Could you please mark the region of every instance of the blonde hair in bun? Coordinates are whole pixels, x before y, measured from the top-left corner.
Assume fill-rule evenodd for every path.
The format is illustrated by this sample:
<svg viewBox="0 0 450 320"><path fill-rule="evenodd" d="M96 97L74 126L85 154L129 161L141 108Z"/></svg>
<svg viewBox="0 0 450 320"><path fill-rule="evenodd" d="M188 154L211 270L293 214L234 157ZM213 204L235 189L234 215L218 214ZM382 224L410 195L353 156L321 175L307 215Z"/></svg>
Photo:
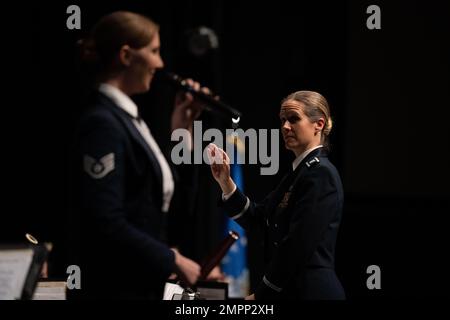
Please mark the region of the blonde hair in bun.
<svg viewBox="0 0 450 320"><path fill-rule="evenodd" d="M331 118L329 105L326 99L320 93L312 91L299 91L292 93L282 100L281 104L285 103L286 101L293 100L301 103L305 106L303 111L308 118L313 122L317 121L319 118L323 118L325 122L324 127L321 133L321 139L324 146L328 146L328 137L332 129L333 125L332 118Z"/></svg>

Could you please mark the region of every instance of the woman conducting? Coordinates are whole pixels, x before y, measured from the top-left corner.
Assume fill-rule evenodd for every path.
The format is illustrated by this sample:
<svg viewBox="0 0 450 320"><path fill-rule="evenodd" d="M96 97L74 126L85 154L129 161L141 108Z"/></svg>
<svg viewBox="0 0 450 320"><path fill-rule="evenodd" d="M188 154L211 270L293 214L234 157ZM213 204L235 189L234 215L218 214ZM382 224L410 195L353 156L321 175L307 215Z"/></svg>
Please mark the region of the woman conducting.
<svg viewBox="0 0 450 320"><path fill-rule="evenodd" d="M328 104L325 98L317 92L307 91L299 91L289 95L282 101L280 112L281 129L285 147L293 152L296 158L292 164L292 171L286 174L278 186L260 203L254 203L238 189L230 176L230 161L226 153L215 145L210 145L209 150L212 161L211 168L212 174L222 189L221 206L229 213L230 217L246 228L256 224L265 227L265 267L264 275L254 293L245 299L345 299L345 294L342 286L335 273L334 266L336 238L342 214L343 200L343 189L339 175L335 167L327 158L327 139L332 127L332 123Z"/></svg>

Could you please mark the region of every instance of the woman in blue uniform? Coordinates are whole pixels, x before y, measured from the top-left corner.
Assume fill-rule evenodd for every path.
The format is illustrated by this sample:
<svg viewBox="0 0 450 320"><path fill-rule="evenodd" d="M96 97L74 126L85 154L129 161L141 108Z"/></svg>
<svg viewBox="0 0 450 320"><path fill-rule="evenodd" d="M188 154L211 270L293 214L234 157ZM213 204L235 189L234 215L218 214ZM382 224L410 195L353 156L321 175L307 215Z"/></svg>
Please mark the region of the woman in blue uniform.
<svg viewBox="0 0 450 320"><path fill-rule="evenodd" d="M79 237L77 242L82 284L79 296L89 298L161 299L165 280L174 272L187 284L195 284L200 274L200 266L166 244L166 228L168 217L174 209L176 194L187 195L178 188L184 184L186 190L191 189L192 175L188 172L176 172L165 158L146 123L139 116L138 108L129 96L149 91L155 72L164 66L160 54L160 42L158 25L146 17L135 13L120 11L104 16L92 30L91 36L80 43L84 59L95 66L96 89L90 104L81 121L77 135L76 182L74 203L79 219ZM180 93L176 96L172 120L172 129L181 128L192 130L193 121L200 115L201 107L190 94ZM209 91L190 79L189 84L197 90Z"/></svg>
<svg viewBox="0 0 450 320"><path fill-rule="evenodd" d="M326 151L327 139L332 127L332 123L328 104L325 98L317 92L307 91L299 91L291 94L282 101L280 112L281 130L286 148L295 154L296 158L292 164L292 171L286 174L278 186L260 203L254 203L238 189L230 176L229 158L223 150L214 145L209 147L211 157L222 161L212 161L211 172L223 191L221 204L233 219L246 228L256 224L263 225L265 229L265 267L264 276L253 294L246 299L345 299L345 294L342 286L335 273L334 266L336 238L342 214L343 200L343 189L339 175L333 164L328 160Z"/></svg>

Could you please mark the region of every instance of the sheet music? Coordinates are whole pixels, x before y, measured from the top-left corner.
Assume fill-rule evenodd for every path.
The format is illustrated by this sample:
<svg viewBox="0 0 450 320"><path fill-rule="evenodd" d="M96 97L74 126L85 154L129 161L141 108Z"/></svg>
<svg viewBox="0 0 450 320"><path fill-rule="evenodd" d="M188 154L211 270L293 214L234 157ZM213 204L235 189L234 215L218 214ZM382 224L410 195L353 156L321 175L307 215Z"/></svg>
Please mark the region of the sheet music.
<svg viewBox="0 0 450 320"><path fill-rule="evenodd" d="M32 300L66 300L66 281L42 281L37 283L37 284Z"/></svg>
<svg viewBox="0 0 450 320"><path fill-rule="evenodd" d="M176 294L183 294L184 290L182 287L177 284L175 284L167 282L165 285L164 291L163 300L172 300L175 293Z"/></svg>
<svg viewBox="0 0 450 320"><path fill-rule="evenodd" d="M34 253L32 249L14 249L10 250L0 250L0 300L12 300L21 298L22 292L32 261Z"/></svg>

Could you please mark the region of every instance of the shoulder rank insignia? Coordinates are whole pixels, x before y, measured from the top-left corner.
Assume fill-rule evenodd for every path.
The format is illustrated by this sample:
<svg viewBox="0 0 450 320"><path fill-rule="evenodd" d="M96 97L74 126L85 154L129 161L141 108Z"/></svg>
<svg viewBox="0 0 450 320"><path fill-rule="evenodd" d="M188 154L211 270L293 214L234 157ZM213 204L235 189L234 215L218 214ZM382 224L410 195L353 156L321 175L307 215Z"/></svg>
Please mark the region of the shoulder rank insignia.
<svg viewBox="0 0 450 320"><path fill-rule="evenodd" d="M320 162L319 158L315 157L314 158L307 162L306 161L306 165L309 169L312 165L318 164L320 163Z"/></svg>
<svg viewBox="0 0 450 320"><path fill-rule="evenodd" d="M102 159L97 160L88 155L84 155L83 163L84 171L88 174L94 179L100 179L104 177L109 173L114 170L115 166L114 159L114 153L110 153L100 158Z"/></svg>

